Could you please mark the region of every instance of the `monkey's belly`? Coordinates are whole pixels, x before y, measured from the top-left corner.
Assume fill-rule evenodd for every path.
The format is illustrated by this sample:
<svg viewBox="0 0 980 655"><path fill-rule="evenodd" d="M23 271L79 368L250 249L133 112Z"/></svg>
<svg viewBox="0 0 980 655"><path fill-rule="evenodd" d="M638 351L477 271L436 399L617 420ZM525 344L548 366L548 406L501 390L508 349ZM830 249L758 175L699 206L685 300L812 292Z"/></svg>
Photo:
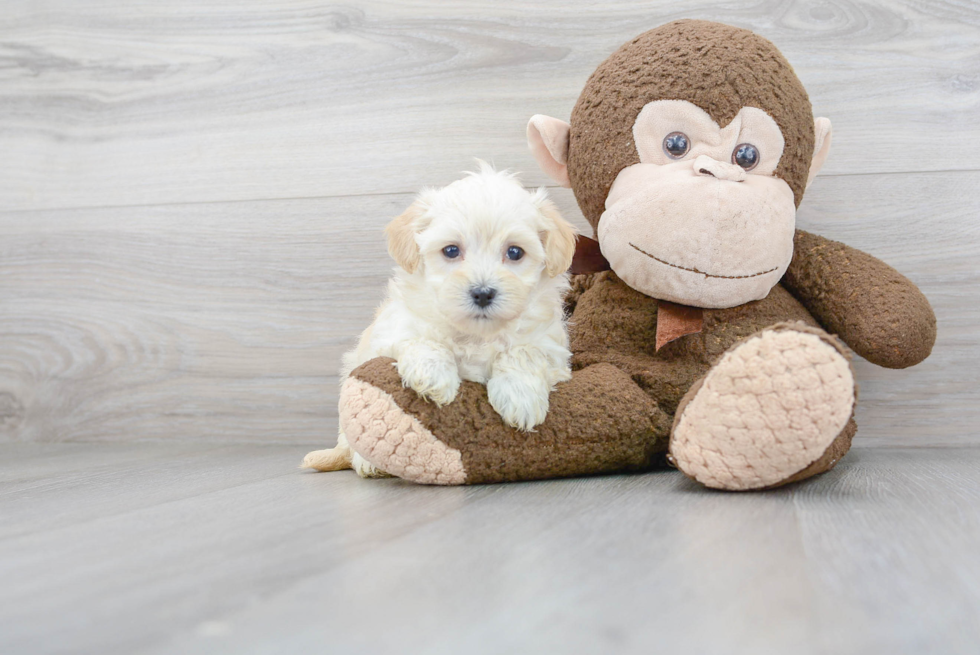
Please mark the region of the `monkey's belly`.
<svg viewBox="0 0 980 655"><path fill-rule="evenodd" d="M655 345L657 301L630 288L611 272L581 296L572 317L570 334L573 354L572 365L577 370L601 362L612 364L626 373L669 414L673 414L681 398L695 381L702 377L727 350L740 341L763 329L782 322L799 321L816 328L818 324L802 305L781 285L775 286L766 298L728 309L704 310L704 328L702 332L684 336L656 350Z"/></svg>

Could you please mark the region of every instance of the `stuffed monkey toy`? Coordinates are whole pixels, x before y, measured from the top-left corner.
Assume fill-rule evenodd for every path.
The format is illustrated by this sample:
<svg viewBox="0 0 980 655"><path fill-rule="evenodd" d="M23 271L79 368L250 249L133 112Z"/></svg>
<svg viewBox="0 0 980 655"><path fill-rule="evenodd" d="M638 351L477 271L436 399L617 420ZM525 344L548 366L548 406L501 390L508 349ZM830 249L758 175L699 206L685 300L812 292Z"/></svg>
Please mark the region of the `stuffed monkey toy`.
<svg viewBox="0 0 980 655"><path fill-rule="evenodd" d="M537 115L528 124L528 142L541 168L560 184L571 188L598 241L580 238L569 300L573 378L552 392L548 417L532 432L522 432L505 425L490 406L484 386L464 381L455 401L440 408L403 386L391 360L375 359L354 370L342 389L340 421L353 448L375 466L400 478L427 484L474 484L638 470L671 464L707 487L732 490L771 488L829 471L849 449L856 426L853 418L857 389L847 347L876 365L897 369L914 365L929 356L936 336L936 320L927 299L909 280L876 258L845 245L794 228L796 209L828 154L832 130L827 118L814 118L808 96L790 65L772 43L746 30L706 21L680 20L646 32L617 49L589 78L568 122Z"/></svg>

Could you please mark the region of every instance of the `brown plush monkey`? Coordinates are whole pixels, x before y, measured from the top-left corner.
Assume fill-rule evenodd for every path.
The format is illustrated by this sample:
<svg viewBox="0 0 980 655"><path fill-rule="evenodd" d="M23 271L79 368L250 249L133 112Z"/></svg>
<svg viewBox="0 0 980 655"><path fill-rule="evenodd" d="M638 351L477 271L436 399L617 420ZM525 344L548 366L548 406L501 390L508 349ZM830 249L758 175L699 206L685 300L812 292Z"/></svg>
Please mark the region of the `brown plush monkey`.
<svg viewBox="0 0 980 655"><path fill-rule="evenodd" d="M582 261L608 270L574 276L570 305L574 376L552 393L549 418L532 433L506 427L489 405L483 386L465 382L455 402L440 409L403 387L390 360L374 360L353 371L341 394L341 420L351 445L371 463L392 474L421 483L456 484L535 479L647 468L668 461L707 486L734 490L773 487L827 471L847 452L856 428L853 420L856 386L844 343L873 363L894 368L908 367L928 357L935 339L935 316L920 290L892 268L859 250L795 229L795 210L827 155L831 133L829 120L813 117L807 94L787 61L770 42L746 30L709 22L684 20L663 25L625 44L593 73L572 112L571 124L537 115L528 126L529 145L545 172L572 189L598 240L597 249L582 241Z"/></svg>

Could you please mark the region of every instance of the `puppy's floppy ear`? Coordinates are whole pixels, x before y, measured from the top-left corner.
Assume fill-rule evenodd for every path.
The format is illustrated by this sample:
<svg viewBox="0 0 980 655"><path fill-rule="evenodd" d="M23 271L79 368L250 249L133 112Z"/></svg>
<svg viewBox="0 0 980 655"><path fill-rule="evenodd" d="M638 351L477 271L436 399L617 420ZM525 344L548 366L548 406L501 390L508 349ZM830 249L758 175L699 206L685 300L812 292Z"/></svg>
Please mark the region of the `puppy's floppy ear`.
<svg viewBox="0 0 980 655"><path fill-rule="evenodd" d="M384 230L387 237L389 255L407 272L412 273L416 270L420 262L420 255L418 245L415 240L415 235L423 229L422 217L428 208L428 204L425 200L424 196L420 196L400 215L391 221Z"/></svg>
<svg viewBox="0 0 980 655"><path fill-rule="evenodd" d="M541 237L545 252L545 260L546 272L551 278L566 272L570 266L575 252L576 236L577 230L561 216L556 206L547 198L543 189L539 189L534 199L543 220Z"/></svg>

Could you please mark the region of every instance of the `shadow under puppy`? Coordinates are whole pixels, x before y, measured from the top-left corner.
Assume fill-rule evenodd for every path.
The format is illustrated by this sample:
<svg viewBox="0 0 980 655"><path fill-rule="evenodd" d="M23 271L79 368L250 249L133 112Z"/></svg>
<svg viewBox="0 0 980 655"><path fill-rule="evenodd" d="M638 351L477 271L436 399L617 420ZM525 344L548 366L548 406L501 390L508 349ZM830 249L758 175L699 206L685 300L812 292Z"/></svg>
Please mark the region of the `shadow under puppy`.
<svg viewBox="0 0 980 655"><path fill-rule="evenodd" d="M525 432L544 421L554 384L571 379L570 354L562 299L568 288L567 272L575 250L575 228L563 219L543 188L529 193L511 173L497 171L482 161L478 170L442 189L424 189L410 207L386 227L389 253L399 265L388 285L387 296L370 326L362 333L357 348L344 355L340 382L356 367L378 356L394 358L403 384L439 406L453 402L462 379L486 384L489 402L506 423ZM352 468L365 478L384 474L351 449L341 428L336 448L309 452L301 466L322 471Z"/></svg>

